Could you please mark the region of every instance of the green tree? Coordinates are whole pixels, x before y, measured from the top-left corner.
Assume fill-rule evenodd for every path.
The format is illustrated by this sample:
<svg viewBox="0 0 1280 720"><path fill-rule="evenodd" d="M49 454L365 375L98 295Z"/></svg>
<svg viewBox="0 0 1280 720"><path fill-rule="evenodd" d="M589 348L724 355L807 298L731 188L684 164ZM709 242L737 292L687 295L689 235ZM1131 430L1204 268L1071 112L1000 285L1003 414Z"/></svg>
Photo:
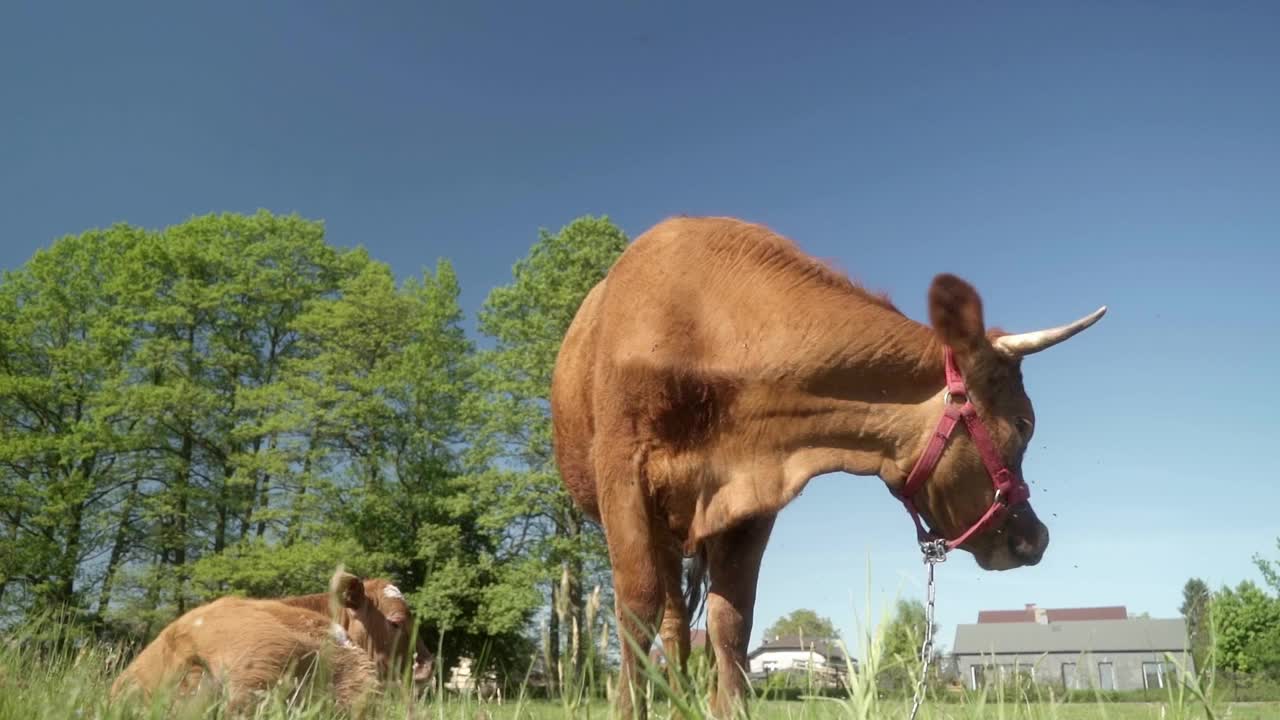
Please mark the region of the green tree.
<svg viewBox="0 0 1280 720"><path fill-rule="evenodd" d="M1203 673L1206 669L1211 638L1208 613L1211 594L1207 584L1199 578L1191 578L1185 584L1183 590L1183 601L1179 609L1186 621L1189 644L1193 662L1197 671Z"/></svg>
<svg viewBox="0 0 1280 720"><path fill-rule="evenodd" d="M881 653L882 657L881 680L892 686L903 687L907 685L912 671L918 669L921 649L927 624L926 608L921 601L913 599L900 599L896 602L894 614L883 630ZM934 642L932 658L936 661L940 658L941 652L937 642L938 627L936 623L932 627ZM934 672L938 671L939 662L930 666Z"/></svg>
<svg viewBox="0 0 1280 720"><path fill-rule="evenodd" d="M1260 554L1255 554L1253 557L1254 564L1262 575L1266 583L1275 593L1280 594L1280 561L1273 561L1265 558ZM1276 544L1277 550L1280 550L1280 538L1277 538Z"/></svg>
<svg viewBox="0 0 1280 720"><path fill-rule="evenodd" d="M251 216L223 214L198 217L154 234L132 248L112 289L122 314L128 319L133 345L131 381L121 392L123 408L140 419L140 464L147 469L142 515L146 530L141 551L143 567L133 569L143 596L128 604L129 616L145 616L148 630L208 596L234 589L224 584L192 588L193 566L204 557L215 555L251 536L262 538L274 516L270 498L278 495L277 474L288 470L280 445L285 428L271 424L282 398L270 394L285 364L298 353L298 337L292 326L309 302L333 292L350 266L349 257L326 244L318 222L260 212Z"/></svg>
<svg viewBox="0 0 1280 720"><path fill-rule="evenodd" d="M1235 588L1223 587L1215 595L1210 605L1210 617L1214 629L1213 652L1217 668L1244 673L1253 673L1266 670L1269 660L1263 651L1269 640L1274 638L1280 625L1280 601L1268 595L1252 581L1243 581Z"/></svg>
<svg viewBox="0 0 1280 720"><path fill-rule="evenodd" d="M121 258L145 238L140 232L122 225L64 238L36 254L21 270L5 274L0 290L0 603L29 611L67 611L80 618L104 572L86 565L91 558L113 555L111 525L133 519L138 479L125 450L137 418L121 411L114 396L125 379L130 340L107 288L121 268Z"/></svg>
<svg viewBox="0 0 1280 720"><path fill-rule="evenodd" d="M809 609L797 609L776 621L764 631L765 638L772 638L788 636L802 637L806 641L827 641L839 639L839 634L831 620L818 614L814 611Z"/></svg>
<svg viewBox="0 0 1280 720"><path fill-rule="evenodd" d="M590 583L611 591L603 535L597 526L588 523L566 494L555 467L548 407L552 372L562 339L587 292L601 280L629 242L623 232L606 218L580 217L554 234L543 230L529 252L513 269L513 282L491 290L479 315L479 328L494 344L479 355L478 390L473 410L478 429L470 458L473 473L474 501L481 504L483 523L504 533L503 555L521 568L521 573L538 581L549 598L546 657L554 683L563 645L569 657L566 672L580 678L590 644L582 636L586 625L583 587Z"/></svg>

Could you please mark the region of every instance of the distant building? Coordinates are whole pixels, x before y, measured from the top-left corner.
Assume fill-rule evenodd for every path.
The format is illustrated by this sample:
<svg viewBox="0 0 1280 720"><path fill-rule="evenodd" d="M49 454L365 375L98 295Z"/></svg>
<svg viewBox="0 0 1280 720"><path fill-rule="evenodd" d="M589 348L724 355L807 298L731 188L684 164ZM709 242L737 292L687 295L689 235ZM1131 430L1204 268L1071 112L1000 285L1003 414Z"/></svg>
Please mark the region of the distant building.
<svg viewBox="0 0 1280 720"><path fill-rule="evenodd" d="M836 642L827 640L802 640L797 636L779 636L765 639L759 646L748 653L749 677L753 680L763 679L776 672L784 672L809 675L824 682L833 684L843 679L848 671L845 654ZM853 665L856 671L856 661Z"/></svg>
<svg viewBox="0 0 1280 720"><path fill-rule="evenodd" d="M690 649L691 651L706 647L707 639L707 633L705 629L699 628L693 628L690 632ZM658 666L666 666L667 660L664 649L660 640L657 640L654 644L649 654L650 661Z"/></svg>
<svg viewBox="0 0 1280 720"><path fill-rule="evenodd" d="M484 699L497 699L498 703L502 703L502 694L496 671L490 670L481 677L477 677L472 671L472 658L464 657L450 671L450 677L444 684L445 689L461 694L475 694Z"/></svg>
<svg viewBox="0 0 1280 720"><path fill-rule="evenodd" d="M1042 609L1030 604L1024 610L979 612L978 623L958 625L952 651L954 666L965 686L974 689L1012 677L1015 672L1031 677L1035 682L1060 685L1070 689L1134 690L1165 688L1174 678L1176 667L1164 660L1167 651L1184 670L1194 672L1184 619L1129 618L1123 606L1084 608Z"/></svg>
<svg viewBox="0 0 1280 720"><path fill-rule="evenodd" d="M1052 622L1098 620L1122 620L1129 619L1125 605L1075 608L1040 608L1032 602L1020 610L984 610L979 612L978 619L979 624L1006 622Z"/></svg>

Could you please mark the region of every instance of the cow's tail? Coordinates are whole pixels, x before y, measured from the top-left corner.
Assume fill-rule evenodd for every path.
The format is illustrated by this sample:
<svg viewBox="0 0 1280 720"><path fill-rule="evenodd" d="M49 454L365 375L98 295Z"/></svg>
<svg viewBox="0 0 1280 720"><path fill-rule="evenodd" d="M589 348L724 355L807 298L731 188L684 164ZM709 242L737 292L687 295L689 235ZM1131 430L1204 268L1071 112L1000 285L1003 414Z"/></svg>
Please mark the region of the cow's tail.
<svg viewBox="0 0 1280 720"><path fill-rule="evenodd" d="M689 628L695 627L698 623L700 614L703 609L709 582L705 544L699 543L691 558L687 562L686 569L684 597Z"/></svg>

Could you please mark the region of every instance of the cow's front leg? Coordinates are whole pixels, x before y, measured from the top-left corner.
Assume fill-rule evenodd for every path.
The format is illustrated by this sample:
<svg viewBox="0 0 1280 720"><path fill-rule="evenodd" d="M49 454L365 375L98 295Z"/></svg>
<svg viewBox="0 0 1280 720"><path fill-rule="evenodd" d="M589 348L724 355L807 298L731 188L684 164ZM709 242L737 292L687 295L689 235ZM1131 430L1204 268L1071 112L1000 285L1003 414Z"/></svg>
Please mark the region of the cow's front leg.
<svg viewBox="0 0 1280 720"><path fill-rule="evenodd" d="M600 496L601 510L612 570L620 644L621 665L615 705L618 718L646 717L647 713L638 660L647 658L663 607L663 584L654 540L652 504L646 495L637 464L628 459L613 464L599 460L597 470L601 489Z"/></svg>
<svg viewBox="0 0 1280 720"><path fill-rule="evenodd" d="M708 559L711 584L707 601L709 640L716 656L717 682L712 708L717 717L728 718L740 709L745 711L748 666L747 655L759 571L765 548L776 516L771 515L749 519L707 540Z"/></svg>

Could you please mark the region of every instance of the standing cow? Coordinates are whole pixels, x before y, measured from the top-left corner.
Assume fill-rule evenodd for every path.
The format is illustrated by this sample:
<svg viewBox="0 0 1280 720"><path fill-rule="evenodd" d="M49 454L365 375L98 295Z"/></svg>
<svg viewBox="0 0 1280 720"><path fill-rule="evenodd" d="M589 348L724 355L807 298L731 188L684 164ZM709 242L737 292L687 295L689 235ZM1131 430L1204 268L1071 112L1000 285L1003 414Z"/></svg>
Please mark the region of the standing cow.
<svg viewBox="0 0 1280 720"><path fill-rule="evenodd" d="M1096 322L1106 308L1067 326L1015 336L986 330L981 299L971 286L953 275L937 275L928 293L930 326L910 320L883 297L872 295L765 227L725 218L676 218L662 222L636 239L582 303L564 338L553 376L551 408L557 462L567 490L581 509L604 526L613 572L620 632L634 637L644 657L656 628L681 669L689 654L689 609L681 589L681 558L692 556L709 576L708 620L718 677L713 709L723 716L741 703L759 566L777 513L815 476L836 471L880 478L917 520L922 539L940 537L969 552L984 570L1005 570L1039 562L1050 535L1030 506L1020 469L1036 420L1021 379L1021 357L1053 346ZM624 716L632 710L637 655L624 639L617 701Z"/></svg>

